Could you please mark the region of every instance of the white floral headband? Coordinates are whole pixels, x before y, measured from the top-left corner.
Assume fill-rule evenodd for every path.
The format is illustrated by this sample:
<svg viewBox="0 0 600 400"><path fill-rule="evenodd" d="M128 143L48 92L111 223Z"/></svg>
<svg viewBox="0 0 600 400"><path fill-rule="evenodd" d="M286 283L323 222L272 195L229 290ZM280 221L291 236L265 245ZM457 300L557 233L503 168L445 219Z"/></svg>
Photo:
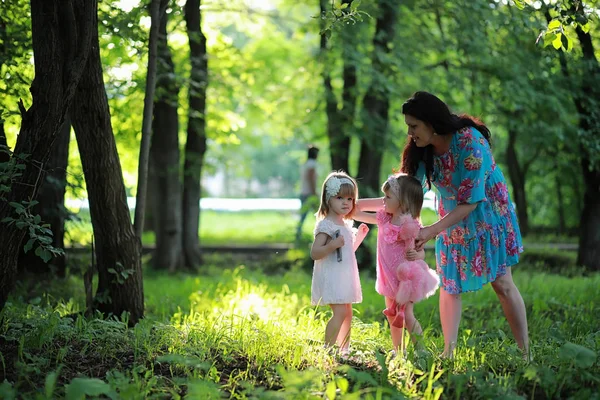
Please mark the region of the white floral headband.
<svg viewBox="0 0 600 400"><path fill-rule="evenodd" d="M340 178L334 176L328 179L325 185L326 197L326 201L329 201L330 198L338 194L342 184L351 184L354 188L354 183L349 179L344 177Z"/></svg>
<svg viewBox="0 0 600 400"><path fill-rule="evenodd" d="M400 193L400 186L398 182L398 178L402 175L400 174L393 174L395 175L390 175L387 180L387 183L389 184L391 191L397 196L395 197L399 197Z"/></svg>

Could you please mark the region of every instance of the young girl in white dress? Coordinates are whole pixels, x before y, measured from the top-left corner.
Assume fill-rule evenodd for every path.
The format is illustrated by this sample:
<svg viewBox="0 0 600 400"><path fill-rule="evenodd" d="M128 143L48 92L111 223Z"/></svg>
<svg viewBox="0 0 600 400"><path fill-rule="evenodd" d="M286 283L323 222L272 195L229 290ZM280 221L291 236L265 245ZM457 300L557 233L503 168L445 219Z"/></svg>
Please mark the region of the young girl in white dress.
<svg viewBox="0 0 600 400"><path fill-rule="evenodd" d="M331 172L323 182L320 207L316 215L317 219L311 251L311 257L314 261L312 284L312 305L329 305L333 311L333 315L327 324L325 334L325 346L338 345L342 356L347 355L349 347L352 315L352 303L359 303L363 300L355 252L364 239L369 229L365 224L361 224L358 229L353 229L352 215L355 209L358 192L356 182L344 172Z"/></svg>

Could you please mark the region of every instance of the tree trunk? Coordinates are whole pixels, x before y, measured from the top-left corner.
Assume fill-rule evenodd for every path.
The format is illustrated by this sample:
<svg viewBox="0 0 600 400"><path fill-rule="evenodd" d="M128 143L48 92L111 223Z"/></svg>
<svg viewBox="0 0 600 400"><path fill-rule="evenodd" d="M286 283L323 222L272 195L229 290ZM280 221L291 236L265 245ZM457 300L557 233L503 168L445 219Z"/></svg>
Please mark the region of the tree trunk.
<svg viewBox="0 0 600 400"><path fill-rule="evenodd" d="M555 164L555 181L557 201L557 211L559 226L559 234L566 233L566 223L565 214L564 199L561 180L560 177L561 175L557 172L561 170L560 169L558 163L556 162L557 158L554 158Z"/></svg>
<svg viewBox="0 0 600 400"><path fill-rule="evenodd" d="M379 5L378 16L376 22L376 28L373 40L374 49L371 57L372 61L373 75L370 87L364 98L363 105L364 109L363 113L364 133L361 142L359 165L357 177L361 182L361 196L375 197L380 194L381 178L381 163L387 140L389 125L389 115L390 91L385 81L391 78L392 71L385 61L391 50L390 42L393 43L398 14L398 6L387 0L380 0Z"/></svg>
<svg viewBox="0 0 600 400"><path fill-rule="evenodd" d="M0 219L14 215L14 209L9 202L33 201L42 182L44 166L49 156L53 144L63 123L88 59L91 35L97 28L97 2L93 0L60 1L56 0L31 0L32 40L35 64L35 78L31 86L33 103L29 109L25 110L21 102L22 122L20 131L14 151L17 156L27 154L28 158L24 161L16 159L17 163L26 166L21 175L14 181L5 201L0 201ZM14 284L20 247L26 232L13 225L3 225L0 234L0 308L3 307Z"/></svg>
<svg viewBox="0 0 600 400"><path fill-rule="evenodd" d="M64 204L66 185L66 171L68 163L68 159L71 125L68 117L61 128L53 147L45 168L46 176L37 196L38 203L33 210L33 214L39 214L44 223L49 223L53 238L52 246L59 249L64 249L64 223L68 214ZM48 264L31 250L26 253L22 250L19 259L19 270L38 274L51 272L51 267L57 276L66 277L66 264L65 255L54 256Z"/></svg>
<svg viewBox="0 0 600 400"><path fill-rule="evenodd" d="M506 149L506 161L507 161L509 177L512 184L513 193L513 200L516 205L519 227L522 234L526 236L529 231L527 200L525 186L525 173L522 169L516 151L516 145L517 133L514 128L508 128L508 136L509 136Z"/></svg>
<svg viewBox="0 0 600 400"><path fill-rule="evenodd" d="M0 119L0 163L8 162L10 160L10 156L7 152L11 149L8 148L7 140L4 127L4 120Z"/></svg>
<svg viewBox="0 0 600 400"><path fill-rule="evenodd" d="M187 135L185 148L183 205L183 244L186 266L195 267L202 264L202 255L199 243L201 183L202 169L205 153L207 148L205 127L206 123L205 113L206 109L206 91L208 84L208 69L206 39L201 28L200 0L187 0L185 7L185 17L189 39L191 66L189 90L189 109Z"/></svg>
<svg viewBox="0 0 600 400"><path fill-rule="evenodd" d="M167 40L167 31L168 13L162 13L160 20L158 38L158 67L157 86L161 88L155 97L152 141L150 150L156 188L156 198L152 200L156 207L153 211L155 218L156 247L153 256L152 266L157 269L166 269L172 272L176 270L181 263L182 226L180 164L178 109L179 88L175 76L175 70ZM165 8L169 0L161 0L161 9Z"/></svg>
<svg viewBox="0 0 600 400"><path fill-rule="evenodd" d="M330 66L334 63L330 59L328 48L328 37L325 31L326 23L322 17L320 21L321 32L320 39L320 56L323 69L322 75L325 92L327 123L327 134L330 146L330 152L331 168L334 170L340 170L348 171L349 167L349 156L350 138L345 128L344 124L348 124L348 115L354 116L354 112L350 113L346 108L346 116L342 118L342 111L338 110L338 102L331 83L331 71ZM351 101L351 96L354 92L351 89L353 78L354 86L356 85L356 71L349 66L344 66L344 102L353 107L355 103ZM320 0L320 5L321 15L324 15L331 6L329 0ZM348 4L352 1L343 1ZM344 46L350 46L350 44L344 44Z"/></svg>
<svg viewBox="0 0 600 400"><path fill-rule="evenodd" d="M580 236L577 263L593 270L600 270L600 216L600 154L584 142L580 147L582 156L581 161L585 189L583 207L580 223ZM579 114L579 124L582 134L589 137L591 143L598 143L598 137L600 133L600 123L597 119L597 105L600 101L600 65L595 55L591 34L583 32L580 26L576 26L576 33L582 48L583 56L586 68L580 97L575 101Z"/></svg>
<svg viewBox="0 0 600 400"><path fill-rule="evenodd" d="M148 172L149 154L151 141L153 108L156 79L158 28L160 20L160 0L152 0L150 6L151 25L150 29L148 49L148 60L142 129L142 138L140 146L139 162L138 167L138 180L134 224L134 230L137 237L141 240L142 234L144 230L144 224L147 194Z"/></svg>
<svg viewBox="0 0 600 400"><path fill-rule="evenodd" d="M140 241L135 235L127 202L121 167L112 129L106 92L104 87L97 29L94 29L89 58L71 109L71 115L80 153L88 193L95 243L98 274L98 285L94 300L96 309L108 315L121 316L124 311L129 313L129 323L134 324L143 317L144 307ZM97 14L95 14L93 27L97 27Z"/></svg>

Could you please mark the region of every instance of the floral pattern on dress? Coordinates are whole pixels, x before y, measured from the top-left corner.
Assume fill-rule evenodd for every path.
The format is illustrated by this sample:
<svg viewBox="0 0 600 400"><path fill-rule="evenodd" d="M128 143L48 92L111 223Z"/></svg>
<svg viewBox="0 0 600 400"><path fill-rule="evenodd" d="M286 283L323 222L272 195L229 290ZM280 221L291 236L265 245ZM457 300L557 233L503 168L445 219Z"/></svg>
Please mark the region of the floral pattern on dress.
<svg viewBox="0 0 600 400"><path fill-rule="evenodd" d="M440 286L449 293L454 294L481 289L487 282L492 282L499 276L506 274L506 268L516 264L523 249L521 236L514 207L511 201L505 178L495 162L488 142L477 129L468 127L454 134L449 150L444 154L434 156L432 183L437 188L438 204L438 216L442 218L462 203L477 204L476 208L463 220L440 233L436 240L436 270L440 276ZM420 180L425 192L427 188L424 164L420 164L416 177Z"/></svg>

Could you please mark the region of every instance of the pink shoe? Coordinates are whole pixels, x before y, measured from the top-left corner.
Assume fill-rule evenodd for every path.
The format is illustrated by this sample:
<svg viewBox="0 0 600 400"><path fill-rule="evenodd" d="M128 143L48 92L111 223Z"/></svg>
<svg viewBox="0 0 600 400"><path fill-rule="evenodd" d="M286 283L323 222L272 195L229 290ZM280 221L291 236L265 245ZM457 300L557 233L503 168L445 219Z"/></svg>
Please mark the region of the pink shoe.
<svg viewBox="0 0 600 400"><path fill-rule="evenodd" d="M392 326L399 328L404 328L404 317L405 319L404 310L404 306L400 307L398 307L398 310L394 319L392 322Z"/></svg>

